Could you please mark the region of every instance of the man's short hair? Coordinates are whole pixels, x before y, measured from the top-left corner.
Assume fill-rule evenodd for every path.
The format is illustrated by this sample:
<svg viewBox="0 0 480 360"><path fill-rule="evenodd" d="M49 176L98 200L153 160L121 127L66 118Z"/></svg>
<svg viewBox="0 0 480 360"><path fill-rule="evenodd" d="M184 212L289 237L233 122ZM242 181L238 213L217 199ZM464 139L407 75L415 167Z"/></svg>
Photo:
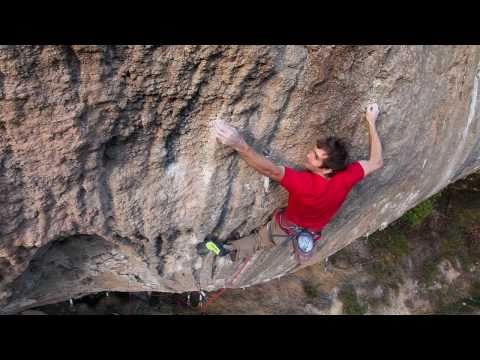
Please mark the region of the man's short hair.
<svg viewBox="0 0 480 360"><path fill-rule="evenodd" d="M333 170L333 174L346 168L348 156L348 152L343 140L335 137L327 137L318 139L316 144L318 148L323 150L327 152L328 157L324 162L324 168L329 168Z"/></svg>

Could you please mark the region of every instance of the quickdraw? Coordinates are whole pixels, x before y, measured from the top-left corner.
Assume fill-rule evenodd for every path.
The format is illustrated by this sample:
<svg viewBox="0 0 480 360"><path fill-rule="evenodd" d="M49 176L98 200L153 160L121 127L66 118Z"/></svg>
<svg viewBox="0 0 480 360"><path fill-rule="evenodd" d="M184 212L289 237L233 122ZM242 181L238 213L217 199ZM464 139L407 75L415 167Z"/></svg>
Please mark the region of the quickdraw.
<svg viewBox="0 0 480 360"><path fill-rule="evenodd" d="M187 305L194 308L198 307L202 308L204 304L207 300L207 294L202 290L201 290L197 292L192 292L188 293L187 298ZM193 295L198 294L198 297Z"/></svg>

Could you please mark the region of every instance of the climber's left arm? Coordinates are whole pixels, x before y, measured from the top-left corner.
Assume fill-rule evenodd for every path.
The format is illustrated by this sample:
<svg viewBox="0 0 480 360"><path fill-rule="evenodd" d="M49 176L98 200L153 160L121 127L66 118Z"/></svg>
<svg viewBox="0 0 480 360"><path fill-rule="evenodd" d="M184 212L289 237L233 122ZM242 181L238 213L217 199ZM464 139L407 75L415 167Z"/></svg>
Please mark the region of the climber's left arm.
<svg viewBox="0 0 480 360"><path fill-rule="evenodd" d="M382 168L383 167L382 146L378 133L376 129L376 122L378 118L379 112L379 108L376 103L372 103L367 106L366 113L366 119L368 123L369 127L370 137L370 160L360 160L359 162L362 167L364 171L365 177L371 173Z"/></svg>
<svg viewBox="0 0 480 360"><path fill-rule="evenodd" d="M246 163L257 171L263 175L268 177L275 181L280 182L284 175L285 170L283 166L278 166L264 156L255 151L253 148L246 143L242 135L237 131L235 127L228 125L222 121L215 121L215 129L216 135L220 142L235 149Z"/></svg>

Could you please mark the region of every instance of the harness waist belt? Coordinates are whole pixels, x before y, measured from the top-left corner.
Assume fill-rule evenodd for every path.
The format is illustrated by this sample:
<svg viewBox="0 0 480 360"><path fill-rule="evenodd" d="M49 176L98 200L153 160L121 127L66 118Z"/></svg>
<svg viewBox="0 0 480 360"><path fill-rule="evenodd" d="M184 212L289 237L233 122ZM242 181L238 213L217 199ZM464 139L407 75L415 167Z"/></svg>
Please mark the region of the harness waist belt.
<svg viewBox="0 0 480 360"><path fill-rule="evenodd" d="M314 240L317 241L321 238L321 231L314 232L300 226L288 220L284 215L284 209L280 209L276 211L275 215L275 219L280 228L286 233L290 236L296 236L299 230L304 229L302 230L307 230L309 232L314 235Z"/></svg>

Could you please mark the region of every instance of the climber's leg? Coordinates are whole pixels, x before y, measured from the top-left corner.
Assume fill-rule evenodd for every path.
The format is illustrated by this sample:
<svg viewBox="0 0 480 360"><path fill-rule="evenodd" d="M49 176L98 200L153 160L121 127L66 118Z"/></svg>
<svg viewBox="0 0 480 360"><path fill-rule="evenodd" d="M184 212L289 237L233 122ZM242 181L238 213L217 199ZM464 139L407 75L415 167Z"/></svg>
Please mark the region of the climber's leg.
<svg viewBox="0 0 480 360"><path fill-rule="evenodd" d="M270 248L276 245L283 243L286 239L287 234L280 228L273 217L266 225L259 230L259 232L228 243L226 246L232 253L232 259L236 262L252 255L257 251Z"/></svg>
<svg viewBox="0 0 480 360"><path fill-rule="evenodd" d="M234 241L230 242L225 245L229 249L231 256L232 261L240 261L254 254L257 248L258 238L258 232Z"/></svg>
<svg viewBox="0 0 480 360"><path fill-rule="evenodd" d="M271 240L274 244L275 245L279 245L285 243L288 239L288 234L282 230L283 229L279 226L274 217L271 221Z"/></svg>

